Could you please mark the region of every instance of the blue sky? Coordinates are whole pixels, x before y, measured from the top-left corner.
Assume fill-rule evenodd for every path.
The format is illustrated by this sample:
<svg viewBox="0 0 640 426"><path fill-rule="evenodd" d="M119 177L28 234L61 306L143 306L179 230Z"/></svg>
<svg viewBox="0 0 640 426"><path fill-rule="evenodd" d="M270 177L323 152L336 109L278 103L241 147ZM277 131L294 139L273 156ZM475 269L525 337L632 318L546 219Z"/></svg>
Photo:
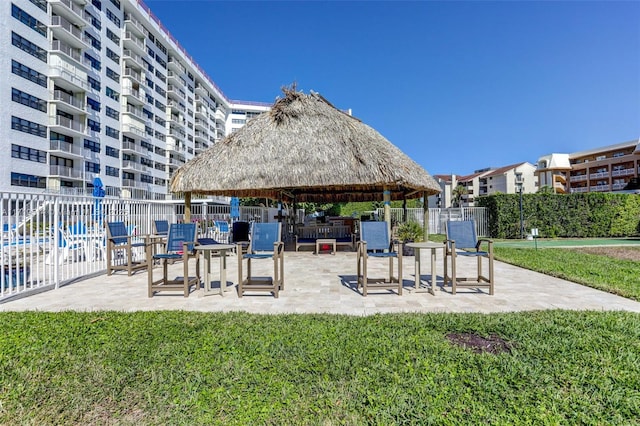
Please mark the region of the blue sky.
<svg viewBox="0 0 640 426"><path fill-rule="evenodd" d="M339 109L353 109L353 115L370 125L433 174L467 174L484 167L498 167L525 161L535 163L540 156L554 152L574 152L640 138L640 1L590 1L534 2L496 1L387 1L224 1L146 0L146 4L230 99L272 102L281 94L280 87L296 82L299 90L319 92Z"/></svg>

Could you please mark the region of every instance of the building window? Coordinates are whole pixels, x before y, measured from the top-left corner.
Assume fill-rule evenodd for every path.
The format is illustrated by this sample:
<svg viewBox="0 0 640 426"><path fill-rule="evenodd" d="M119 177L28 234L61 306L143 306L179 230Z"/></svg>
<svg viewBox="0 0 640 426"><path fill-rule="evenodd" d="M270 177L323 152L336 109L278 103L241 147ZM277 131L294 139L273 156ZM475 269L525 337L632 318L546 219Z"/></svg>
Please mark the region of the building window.
<svg viewBox="0 0 640 426"><path fill-rule="evenodd" d="M105 134L110 137L117 139L119 139L120 134L119 130L117 130L108 126L105 126Z"/></svg>
<svg viewBox="0 0 640 426"><path fill-rule="evenodd" d="M155 100L155 107L159 109L164 110L166 109L166 106L162 103L157 100Z"/></svg>
<svg viewBox="0 0 640 426"><path fill-rule="evenodd" d="M121 7L121 5L120 0L110 0L112 4L114 4L119 10Z"/></svg>
<svg viewBox="0 0 640 426"><path fill-rule="evenodd" d="M150 111L143 107L143 114L150 120L154 119L154 114Z"/></svg>
<svg viewBox="0 0 640 426"><path fill-rule="evenodd" d="M121 20L112 12L107 7L106 11L106 15L109 20L113 22L116 26L121 27Z"/></svg>
<svg viewBox="0 0 640 426"><path fill-rule="evenodd" d="M110 146L107 145L106 148L106 155L109 156L116 158L119 158L119 150Z"/></svg>
<svg viewBox="0 0 640 426"><path fill-rule="evenodd" d="M100 91L101 89L101 85L100 81L88 76L87 79L87 81L91 88L97 91Z"/></svg>
<svg viewBox="0 0 640 426"><path fill-rule="evenodd" d="M120 56L115 53L115 52L108 48L106 50L107 57L111 59L115 62L119 64L120 58Z"/></svg>
<svg viewBox="0 0 640 426"><path fill-rule="evenodd" d="M46 177L26 174L11 172L11 185L16 186L36 188L46 188Z"/></svg>
<svg viewBox="0 0 640 426"><path fill-rule="evenodd" d="M60 141L65 142L71 144L73 143L73 138L69 136L57 133L52 131L51 133L50 131L50 141Z"/></svg>
<svg viewBox="0 0 640 426"><path fill-rule="evenodd" d="M35 44L12 31L12 44L22 50L37 58L42 61L46 63L47 59L47 51L39 47Z"/></svg>
<svg viewBox="0 0 640 426"><path fill-rule="evenodd" d="M119 177L119 169L114 167L109 166L105 166L105 171L106 175L114 177Z"/></svg>
<svg viewBox="0 0 640 426"><path fill-rule="evenodd" d="M112 99L119 101L119 98L120 94L114 90L109 87L106 87L106 95Z"/></svg>
<svg viewBox="0 0 640 426"><path fill-rule="evenodd" d="M42 11L47 12L47 1L45 0L30 0L31 2L32 3L42 10Z"/></svg>
<svg viewBox="0 0 640 426"><path fill-rule="evenodd" d="M106 73L107 77L108 77L115 81L115 82L119 82L120 80L120 74L119 74L113 70L107 67Z"/></svg>
<svg viewBox="0 0 640 426"><path fill-rule="evenodd" d="M93 173L100 173L100 164L91 162L85 162L85 171Z"/></svg>
<svg viewBox="0 0 640 426"><path fill-rule="evenodd" d="M92 46L97 50L101 50L101 41L89 33L90 32L85 31L84 33L85 37L89 40Z"/></svg>
<svg viewBox="0 0 640 426"><path fill-rule="evenodd" d="M14 88L12 88L12 100L43 112L46 112L46 101L43 100Z"/></svg>
<svg viewBox="0 0 640 426"><path fill-rule="evenodd" d="M101 103L89 97L87 97L87 105L93 110L99 112L101 111Z"/></svg>
<svg viewBox="0 0 640 426"><path fill-rule="evenodd" d="M90 12L85 9L84 14L85 12L85 17L89 19L93 27L99 31L100 31L102 27L101 22L98 18L94 17Z"/></svg>
<svg viewBox="0 0 640 426"><path fill-rule="evenodd" d="M85 52L84 55L85 59L90 63L91 67L99 71L101 70L101 63L98 59L94 58L89 54Z"/></svg>
<svg viewBox="0 0 640 426"><path fill-rule="evenodd" d="M12 72L43 87L47 88L47 78L45 75L38 72L12 59Z"/></svg>
<svg viewBox="0 0 640 426"><path fill-rule="evenodd" d="M106 33L107 37L113 42L118 45L120 44L120 37L119 37L109 29L107 27Z"/></svg>
<svg viewBox="0 0 640 426"><path fill-rule="evenodd" d="M41 35L46 37L46 26L26 12L12 3L12 16L29 27L34 30Z"/></svg>
<svg viewBox="0 0 640 426"><path fill-rule="evenodd" d="M100 127L100 122L91 119L87 119L87 125L91 130L96 132L100 132L101 128Z"/></svg>
<svg viewBox="0 0 640 426"><path fill-rule="evenodd" d="M102 4L100 0L92 0L92 2L93 6L97 8L97 9L101 11L102 9Z"/></svg>
<svg viewBox="0 0 640 426"><path fill-rule="evenodd" d="M157 55L155 59L157 63L165 69L167 68L167 63L162 59L158 56Z"/></svg>
<svg viewBox="0 0 640 426"><path fill-rule="evenodd" d="M99 142L93 141L88 139L84 139L84 148L85 148L93 152L99 153L101 149L101 146Z"/></svg>
<svg viewBox="0 0 640 426"><path fill-rule="evenodd" d="M119 120L119 113L118 111L107 106L106 109L106 114L107 116L116 120Z"/></svg>
<svg viewBox="0 0 640 426"><path fill-rule="evenodd" d="M160 72L160 71L156 69L155 72L155 76L161 80L163 82L167 81L166 80L166 76Z"/></svg>
<svg viewBox="0 0 640 426"><path fill-rule="evenodd" d="M41 137L46 138L47 127L43 125L13 116L12 117L12 129L20 131L26 133Z"/></svg>
<svg viewBox="0 0 640 426"><path fill-rule="evenodd" d="M12 144L12 157L25 160L42 163L46 163L46 152L36 149L19 145Z"/></svg>

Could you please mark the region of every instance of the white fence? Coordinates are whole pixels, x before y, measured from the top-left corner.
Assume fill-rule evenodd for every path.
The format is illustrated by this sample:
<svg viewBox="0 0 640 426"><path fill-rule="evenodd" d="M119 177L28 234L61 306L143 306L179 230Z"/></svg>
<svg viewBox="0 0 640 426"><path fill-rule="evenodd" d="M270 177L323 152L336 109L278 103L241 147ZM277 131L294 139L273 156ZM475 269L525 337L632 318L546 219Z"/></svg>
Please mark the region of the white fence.
<svg viewBox="0 0 640 426"><path fill-rule="evenodd" d="M123 221L133 228L134 235L153 234L153 221L159 219L177 222L184 220L184 203L179 201L136 200L106 197L99 199L83 195L35 194L8 192L0 192L0 206L2 210L0 225L2 232L0 239L0 263L4 270L0 277L0 303L20 296L58 287L85 277L102 273L106 270L105 235L104 221ZM476 219L479 235L486 236L488 223L485 210L481 208L463 208L459 209L429 209L429 233L443 233L444 222L448 219ZM199 224L199 236L209 235L214 220L230 220L231 206L205 203L201 200L194 200L192 206L192 220ZM275 221L277 210L260 207L241 207L239 220L261 222ZM423 223L423 209L407 209L406 220ZM404 209L392 209L392 221L404 222ZM294 222L303 223L304 212L299 211ZM294 230L286 229L289 234ZM290 226L293 221L286 221Z"/></svg>
<svg viewBox="0 0 640 426"><path fill-rule="evenodd" d="M478 236L485 237L489 235L488 230L489 224L487 210L483 207L465 207L461 208L451 208L447 209L433 208L428 209L429 234L444 234L446 221L451 220L475 220L476 223ZM406 219L405 216L405 210L401 208L391 208L391 217L392 223L416 222L424 227L424 210L421 208L410 208L406 209ZM384 208L379 208L376 212L382 220L384 217Z"/></svg>

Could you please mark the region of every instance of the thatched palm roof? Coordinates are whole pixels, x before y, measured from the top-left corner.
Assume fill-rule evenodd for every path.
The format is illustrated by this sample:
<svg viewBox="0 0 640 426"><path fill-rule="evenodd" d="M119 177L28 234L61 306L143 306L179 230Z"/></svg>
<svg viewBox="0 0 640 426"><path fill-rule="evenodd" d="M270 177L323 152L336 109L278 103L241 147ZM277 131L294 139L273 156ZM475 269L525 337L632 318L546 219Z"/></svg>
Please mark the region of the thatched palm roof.
<svg viewBox="0 0 640 426"><path fill-rule="evenodd" d="M439 184L422 168L376 131L355 118L337 109L321 96L313 92L309 95L285 88L285 97L276 101L271 110L251 120L242 128L217 143L176 170L170 185L171 192L189 192L198 194L245 197L280 198L289 199L294 196L299 201L362 201L381 200L384 187L390 190L392 199L401 199L410 193L415 199L425 192L429 195L440 192Z"/></svg>

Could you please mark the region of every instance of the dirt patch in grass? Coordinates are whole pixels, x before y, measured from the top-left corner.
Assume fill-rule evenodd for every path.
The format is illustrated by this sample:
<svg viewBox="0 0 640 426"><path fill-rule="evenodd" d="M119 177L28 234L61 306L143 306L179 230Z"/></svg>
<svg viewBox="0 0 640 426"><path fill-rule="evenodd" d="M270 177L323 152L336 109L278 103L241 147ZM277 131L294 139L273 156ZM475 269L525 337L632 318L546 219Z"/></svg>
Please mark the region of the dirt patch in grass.
<svg viewBox="0 0 640 426"><path fill-rule="evenodd" d="M451 343L471 350L476 353L489 353L493 354L506 353L510 353L511 349L510 344L502 338L496 335L492 335L485 337L472 333L451 333L446 336Z"/></svg>
<svg viewBox="0 0 640 426"><path fill-rule="evenodd" d="M640 261L640 247L626 247L618 246L616 247L593 247L573 249L578 252L591 254L605 256L617 259L625 260Z"/></svg>

